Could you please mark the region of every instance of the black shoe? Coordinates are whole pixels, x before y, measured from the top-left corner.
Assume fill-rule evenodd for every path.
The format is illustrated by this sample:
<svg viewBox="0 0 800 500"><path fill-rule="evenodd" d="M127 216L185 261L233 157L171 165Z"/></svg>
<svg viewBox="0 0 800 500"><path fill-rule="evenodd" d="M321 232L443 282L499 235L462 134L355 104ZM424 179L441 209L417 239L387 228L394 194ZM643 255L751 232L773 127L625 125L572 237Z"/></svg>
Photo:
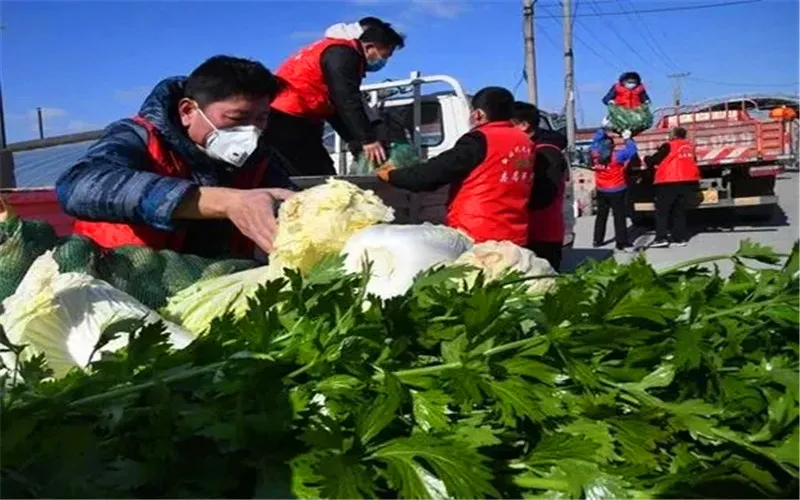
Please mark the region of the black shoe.
<svg viewBox="0 0 800 500"><path fill-rule="evenodd" d="M652 248L666 248L670 246L670 242L666 239L657 239L649 246Z"/></svg>
<svg viewBox="0 0 800 500"><path fill-rule="evenodd" d="M593 242L592 244L593 248L598 248L603 246L603 243L601 242Z"/></svg>

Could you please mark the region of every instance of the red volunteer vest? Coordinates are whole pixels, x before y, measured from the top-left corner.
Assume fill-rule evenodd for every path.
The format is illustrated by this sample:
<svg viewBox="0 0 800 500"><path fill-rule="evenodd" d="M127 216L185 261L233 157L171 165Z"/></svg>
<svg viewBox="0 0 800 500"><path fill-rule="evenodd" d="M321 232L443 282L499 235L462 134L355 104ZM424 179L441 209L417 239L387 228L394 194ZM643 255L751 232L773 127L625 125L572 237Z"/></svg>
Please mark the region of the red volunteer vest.
<svg viewBox="0 0 800 500"><path fill-rule="evenodd" d="M644 92L644 86L640 84L633 89L629 89L618 82L615 85L615 96L614 101L617 106L628 108L636 108L642 104L641 94Z"/></svg>
<svg viewBox="0 0 800 500"><path fill-rule="evenodd" d="M595 163L593 167L595 174L595 182L597 190L612 190L627 186L625 171L626 164L621 164L617 162L612 152L612 159L608 165Z"/></svg>
<svg viewBox="0 0 800 500"><path fill-rule="evenodd" d="M286 81L286 86L276 97L272 103L272 108L290 115L312 119L316 121L324 121L335 114L335 110L329 98L329 90L325 81L321 61L322 55L325 49L336 45L352 47L360 51L360 42L356 40L349 40L326 38L305 47L285 61L276 71L276 75ZM363 66L361 72L363 76Z"/></svg>
<svg viewBox="0 0 800 500"><path fill-rule="evenodd" d="M534 145L529 136L508 121L484 124L478 128L485 136L487 145L486 158L463 181L452 186L446 219L447 225L464 231L477 242L493 240L508 240L523 247L527 243L529 218L528 207L533 180Z"/></svg>
<svg viewBox="0 0 800 500"><path fill-rule="evenodd" d="M73 226L73 233L90 238L101 247L108 249L131 245L149 247L157 250L168 249L178 252L183 252L186 235L186 230L167 231L156 229L146 225L79 220L76 220ZM189 172L184 162L163 143L156 129L150 122L139 116L132 119L147 130L148 136L147 142L149 154L152 160L152 172L166 177L189 178ZM267 170L267 162L265 158L261 164L241 172L234 180L232 187L244 189L258 186ZM230 246L231 254L251 259L254 254L255 244L234 227Z"/></svg>
<svg viewBox="0 0 800 500"><path fill-rule="evenodd" d="M568 172L564 172L561 178L555 198L551 204L546 207L530 210L530 218L528 236L529 243L538 242L553 242L563 243L565 227L564 216L564 196ZM552 148L560 153L561 149L551 144L541 143L543 144L536 144L536 150L547 148Z"/></svg>
<svg viewBox="0 0 800 500"><path fill-rule="evenodd" d="M669 141L670 151L668 155L655 170L654 184L698 181L701 177L699 168L695 160L695 154L694 145L689 141L685 139L674 139Z"/></svg>

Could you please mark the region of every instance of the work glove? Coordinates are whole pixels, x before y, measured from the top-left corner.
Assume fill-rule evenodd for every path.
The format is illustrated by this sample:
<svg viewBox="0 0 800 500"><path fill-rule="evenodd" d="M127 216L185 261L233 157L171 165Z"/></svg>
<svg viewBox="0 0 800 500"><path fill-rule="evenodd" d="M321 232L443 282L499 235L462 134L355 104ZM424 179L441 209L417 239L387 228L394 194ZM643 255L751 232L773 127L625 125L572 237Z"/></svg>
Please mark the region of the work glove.
<svg viewBox="0 0 800 500"><path fill-rule="evenodd" d="M626 140L630 139L632 136L632 132L628 129L627 129L623 131L622 136L623 139Z"/></svg>
<svg viewBox="0 0 800 500"><path fill-rule="evenodd" d="M390 176L391 172L395 170L396 168L391 160L388 160L381 166L376 170L376 174L378 178L382 181L386 183L390 183Z"/></svg>
<svg viewBox="0 0 800 500"><path fill-rule="evenodd" d="M613 99L609 101L608 104L609 105L616 105L615 100L613 100Z"/></svg>

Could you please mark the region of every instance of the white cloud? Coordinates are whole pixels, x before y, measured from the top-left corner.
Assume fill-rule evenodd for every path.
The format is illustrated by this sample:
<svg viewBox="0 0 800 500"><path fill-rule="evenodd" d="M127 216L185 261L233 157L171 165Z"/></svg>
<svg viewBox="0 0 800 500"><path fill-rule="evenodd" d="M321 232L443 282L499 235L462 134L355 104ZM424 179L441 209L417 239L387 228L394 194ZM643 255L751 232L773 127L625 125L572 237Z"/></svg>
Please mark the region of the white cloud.
<svg viewBox="0 0 800 500"><path fill-rule="evenodd" d="M446 20L452 20L473 7L468 0L409 0L401 1L379 0L350 0L351 4L357 5L365 10L369 8L391 6L394 13L384 16L375 12L360 12L357 18L373 15L383 18L399 29L404 31L423 18L434 18Z"/></svg>
<svg viewBox="0 0 800 500"><path fill-rule="evenodd" d="M410 10L429 15L434 17L448 19L454 19L467 10L469 6L466 2L450 0L412 0Z"/></svg>
<svg viewBox="0 0 800 500"><path fill-rule="evenodd" d="M151 88L146 86L139 86L134 88L126 89L118 89L114 91L114 98L119 101L124 102L135 100L140 100L146 97L149 92L150 92Z"/></svg>
<svg viewBox="0 0 800 500"><path fill-rule="evenodd" d="M298 30L290 33L289 38L293 40L314 40L322 37L324 33L319 30Z"/></svg>
<svg viewBox="0 0 800 500"><path fill-rule="evenodd" d="M67 124L66 128L68 132L73 133L98 130L104 127L87 121L81 120L70 120Z"/></svg>
<svg viewBox="0 0 800 500"><path fill-rule="evenodd" d="M88 121L75 118L71 118L69 113L65 109L53 107L41 107L44 133L45 137L51 137L60 135L101 129L103 126ZM17 130L26 132L26 136L19 139L25 140L38 138L39 134L38 114L37 109L32 109L22 113L10 113L6 115L8 125L16 128Z"/></svg>

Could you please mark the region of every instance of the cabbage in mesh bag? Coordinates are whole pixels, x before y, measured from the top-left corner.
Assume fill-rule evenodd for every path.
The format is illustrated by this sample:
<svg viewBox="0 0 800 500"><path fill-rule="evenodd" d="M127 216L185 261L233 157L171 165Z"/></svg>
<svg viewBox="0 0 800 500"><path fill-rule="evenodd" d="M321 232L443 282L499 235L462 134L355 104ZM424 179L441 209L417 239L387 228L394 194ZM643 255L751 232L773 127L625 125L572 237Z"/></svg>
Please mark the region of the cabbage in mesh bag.
<svg viewBox="0 0 800 500"><path fill-rule="evenodd" d="M53 229L49 224L39 221L24 221L16 216L12 216L0 222L0 301L12 295L30 266L36 258L55 245L57 241L57 237Z"/></svg>
<svg viewBox="0 0 800 500"><path fill-rule="evenodd" d="M47 250L53 250L53 259L57 262L61 273L79 272L101 279L132 296L150 308L156 309L166 305L167 298L202 279L212 278L230 274L257 266L259 262L242 259L211 259L188 254L182 254L169 250L157 250L136 246L127 246L109 250L103 250L87 237L72 235L58 240L52 227L46 222L34 220L23 220L16 217L11 217L0 223L0 301L12 295L33 262Z"/></svg>
<svg viewBox="0 0 800 500"><path fill-rule="evenodd" d="M641 132L652 126L653 122L653 116L649 106L645 104L635 108L627 108L610 104L608 107L608 116L613 130L621 134L625 130L629 130L634 134Z"/></svg>
<svg viewBox="0 0 800 500"><path fill-rule="evenodd" d="M150 324L162 320L154 312L129 295L94 277L79 272L59 273L58 263L54 260L52 251L47 251L33 262L13 295L3 301L4 312L0 317L0 324L4 329L8 339L12 344L25 347L19 355L21 359L27 359L37 354L43 354L56 377L63 376L74 367L85 367L90 361L98 359L100 352L116 350L126 345L128 340L124 335L114 339L99 349L94 349L105 327L121 320L143 321ZM194 337L187 331L173 324L165 323L170 342L177 348L186 347ZM6 351L1 354L5 369L13 369L17 359L14 353Z"/></svg>
<svg viewBox="0 0 800 500"><path fill-rule="evenodd" d="M391 142L387 152L388 158L396 168L406 168L418 164L420 159L416 149L412 144L404 142ZM354 175L368 175L372 173L377 169L376 165L361 153L351 166L350 173Z"/></svg>

